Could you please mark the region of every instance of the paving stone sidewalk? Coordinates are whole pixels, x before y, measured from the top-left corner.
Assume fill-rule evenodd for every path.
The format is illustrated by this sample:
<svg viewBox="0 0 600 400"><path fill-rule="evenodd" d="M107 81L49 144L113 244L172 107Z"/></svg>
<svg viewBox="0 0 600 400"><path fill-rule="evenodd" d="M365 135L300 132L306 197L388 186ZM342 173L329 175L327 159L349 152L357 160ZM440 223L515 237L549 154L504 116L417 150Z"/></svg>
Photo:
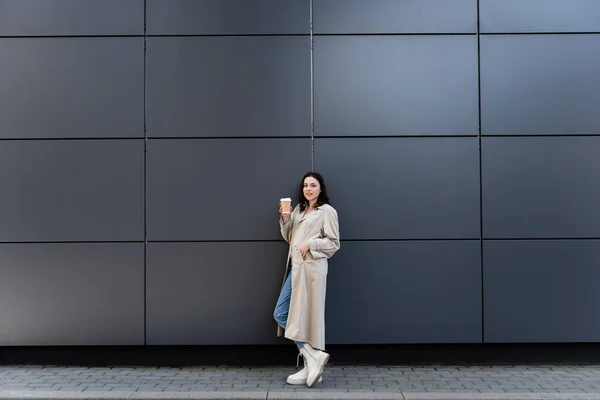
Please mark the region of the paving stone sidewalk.
<svg viewBox="0 0 600 400"><path fill-rule="evenodd" d="M600 365L488 366L434 366L422 367L400 366L328 366L323 376L324 382L311 388L303 386L290 386L285 383L285 377L295 371L295 367L217 367L213 366L180 368L152 367L108 367L10 366L2 365L0 369L0 398L86 398L156 398L175 397L204 398L252 398L259 399L296 398L367 398L371 399L416 398L571 398L600 399Z"/></svg>

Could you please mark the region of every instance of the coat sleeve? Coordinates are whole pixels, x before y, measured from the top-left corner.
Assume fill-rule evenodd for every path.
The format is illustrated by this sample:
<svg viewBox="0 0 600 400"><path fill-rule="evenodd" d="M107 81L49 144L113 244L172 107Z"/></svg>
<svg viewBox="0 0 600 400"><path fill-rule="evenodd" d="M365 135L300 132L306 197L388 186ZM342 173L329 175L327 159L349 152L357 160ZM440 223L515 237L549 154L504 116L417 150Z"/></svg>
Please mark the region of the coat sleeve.
<svg viewBox="0 0 600 400"><path fill-rule="evenodd" d="M331 207L327 207L324 211L323 224L321 231L321 238L314 238L309 240L310 252L314 259L323 258L330 258L340 247L338 214L335 209Z"/></svg>
<svg viewBox="0 0 600 400"><path fill-rule="evenodd" d="M281 234L283 238L287 243L291 243L291 240L292 226L295 212L292 212L287 222L284 222L282 217L280 215L279 222L280 226Z"/></svg>

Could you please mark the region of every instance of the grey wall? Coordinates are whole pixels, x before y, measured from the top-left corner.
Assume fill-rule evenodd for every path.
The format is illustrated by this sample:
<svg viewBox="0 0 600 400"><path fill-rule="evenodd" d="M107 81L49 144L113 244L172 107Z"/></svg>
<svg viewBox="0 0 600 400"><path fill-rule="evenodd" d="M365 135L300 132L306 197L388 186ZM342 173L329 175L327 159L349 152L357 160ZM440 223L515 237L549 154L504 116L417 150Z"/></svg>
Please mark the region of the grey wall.
<svg viewBox="0 0 600 400"><path fill-rule="evenodd" d="M599 341L598 292L600 245L600 160L600 52L600 4L595 0L189 0L0 0L0 345L237 344L287 343L275 337L276 325L271 316L283 274L286 248L277 231L277 199L294 195L300 175L313 168L326 176L333 204L340 214L342 249L331 261L327 302L328 344L411 343L552 342Z"/></svg>

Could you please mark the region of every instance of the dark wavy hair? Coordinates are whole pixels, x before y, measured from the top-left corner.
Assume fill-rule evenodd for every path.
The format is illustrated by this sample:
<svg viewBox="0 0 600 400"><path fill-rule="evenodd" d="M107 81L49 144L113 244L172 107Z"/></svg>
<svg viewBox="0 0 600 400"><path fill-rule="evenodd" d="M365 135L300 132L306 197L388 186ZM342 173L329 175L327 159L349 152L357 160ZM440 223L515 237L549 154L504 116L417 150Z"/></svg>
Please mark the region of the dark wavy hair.
<svg viewBox="0 0 600 400"><path fill-rule="evenodd" d="M304 212L308 205L308 202L304 196L303 191L304 186L304 182L307 177L313 177L319 182L320 186L320 193L318 197L316 202L315 207L316 208L325 204L329 204L329 200L326 186L325 182L323 178L319 173L315 172L309 172L305 174L300 182L298 192L298 206L300 211Z"/></svg>

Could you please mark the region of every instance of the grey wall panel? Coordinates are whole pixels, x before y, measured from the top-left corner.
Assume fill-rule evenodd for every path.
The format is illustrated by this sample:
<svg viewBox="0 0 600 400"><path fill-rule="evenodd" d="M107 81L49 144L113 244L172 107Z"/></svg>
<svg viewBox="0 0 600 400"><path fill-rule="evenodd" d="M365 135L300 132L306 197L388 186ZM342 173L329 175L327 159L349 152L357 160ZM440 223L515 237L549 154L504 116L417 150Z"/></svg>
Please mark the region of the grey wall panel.
<svg viewBox="0 0 600 400"><path fill-rule="evenodd" d="M40 241L128 241L143 240L144 216L143 164L144 140L100 141L83 141L0 141L0 185L2 192L0 199L0 241L11 242Z"/></svg>
<svg viewBox="0 0 600 400"><path fill-rule="evenodd" d="M0 345L6 346L21 345L142 345L144 341L144 243L112 244L41 243L37 244L0 244L0 263L2 274L0 281L0 313L2 320L0 327Z"/></svg>
<svg viewBox="0 0 600 400"><path fill-rule="evenodd" d="M0 0L0 36L53 36L76 35L144 35L144 0Z"/></svg>
<svg viewBox="0 0 600 400"><path fill-rule="evenodd" d="M339 252L331 259L328 277L327 302L326 307L327 343L334 344L421 343L472 343L481 342L481 274L479 241L343 242Z"/></svg>
<svg viewBox="0 0 600 400"><path fill-rule="evenodd" d="M600 279L600 241L593 240L531 241L484 241L484 302L485 342L598 342L600 338L600 321L597 316L600 297L597 283Z"/></svg>
<svg viewBox="0 0 600 400"><path fill-rule="evenodd" d="M284 242L256 242L252 243L149 243L147 253L147 340L149 345L179 345L262 344L285 343L284 339L278 339L276 335L277 326L272 316L284 275L287 246Z"/></svg>
<svg viewBox="0 0 600 400"><path fill-rule="evenodd" d="M147 166L147 227L149 240L281 240L278 223L279 198L291 197L295 200L298 186L302 177L311 167L311 139L180 139L154 139L148 141Z"/></svg>
<svg viewBox="0 0 600 400"><path fill-rule="evenodd" d="M147 0L147 33L151 35L193 35L232 34L308 34L310 30L310 0L288 0L284 1L276 0Z"/></svg>
<svg viewBox="0 0 600 400"><path fill-rule="evenodd" d="M600 187L594 183L600 180L600 137L515 137L513 138L484 138L482 144L483 235L487 238L545 238L600 237Z"/></svg>
<svg viewBox="0 0 600 400"><path fill-rule="evenodd" d="M480 0L480 27L482 33L494 32L498 33L531 32L600 32L600 2L592 0Z"/></svg>
<svg viewBox="0 0 600 400"><path fill-rule="evenodd" d="M0 137L20 138L91 137L144 137L144 43L142 38L5 38L0 41L0 102Z"/></svg>
<svg viewBox="0 0 600 400"><path fill-rule="evenodd" d="M313 14L314 34L344 33L358 34L363 33L477 33L477 0L456 0L448 1L426 0L313 0Z"/></svg>
<svg viewBox="0 0 600 400"><path fill-rule="evenodd" d="M597 106L600 102L600 77L597 73L600 69L600 52L591 50L600 48L600 35L497 35L499 36L481 36L481 98L482 130L484 134L600 134L600 115L597 111Z"/></svg>
<svg viewBox="0 0 600 400"><path fill-rule="evenodd" d="M352 138L342 139L315 139L315 168L322 173L327 183L331 201L339 213L342 239L392 239L415 238L420 239L443 238L476 238L480 236L478 138L389 138L367 139Z"/></svg>
<svg viewBox="0 0 600 400"><path fill-rule="evenodd" d="M148 136L196 136L200 137L275 136L311 136L310 42L308 38L298 37L204 37L200 38L148 38L147 62Z"/></svg>
<svg viewBox="0 0 600 400"><path fill-rule="evenodd" d="M477 45L477 38L469 36L339 36L335 37L316 37L314 53L315 76L315 130L317 135L454 135L478 134Z"/></svg>

